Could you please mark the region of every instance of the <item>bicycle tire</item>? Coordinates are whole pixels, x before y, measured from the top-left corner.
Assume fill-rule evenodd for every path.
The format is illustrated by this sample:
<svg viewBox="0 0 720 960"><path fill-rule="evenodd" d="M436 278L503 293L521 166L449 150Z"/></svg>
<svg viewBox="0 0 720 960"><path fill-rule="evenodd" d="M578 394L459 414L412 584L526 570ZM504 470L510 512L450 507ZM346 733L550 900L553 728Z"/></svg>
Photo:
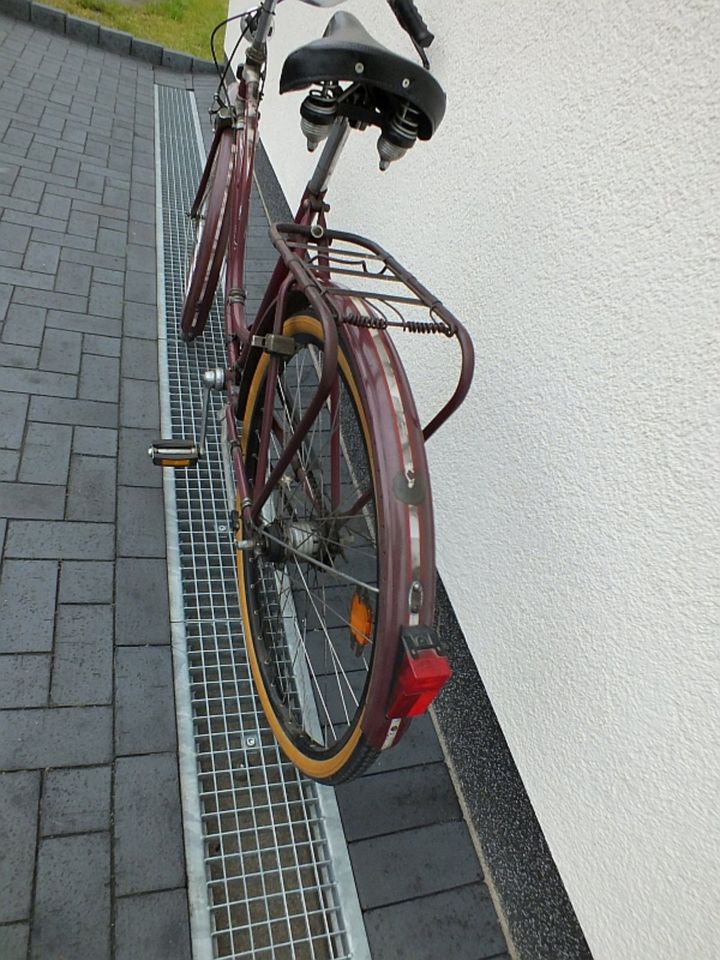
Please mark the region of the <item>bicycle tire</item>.
<svg viewBox="0 0 720 960"><path fill-rule="evenodd" d="M358 369L353 345L340 330L336 408L327 400L293 461L274 488L263 515L264 525L257 550L238 552L238 582L248 655L255 685L269 723L283 752L305 775L324 783L339 784L364 772L387 743L387 730L391 724L398 739L408 722L388 721L385 709L397 661L400 627L408 618L406 592L389 588L399 578L408 587L414 576L410 557L397 544L408 532L407 503L383 489L388 470L396 471L403 432L392 424L392 408L383 407L386 428L380 437L366 387L384 374L379 356L365 349L364 369ZM293 340L295 353L282 364L273 395L275 456L282 445L278 440L302 417L302 407L315 392L321 363L322 325L313 315L300 314L284 321L283 335ZM242 444L248 477L254 483L269 364L269 354L263 354L248 375L242 424ZM332 417L341 424L339 486L342 509L327 510ZM417 536L424 539L424 563L435 570L429 490ZM369 495L367 503L350 518L343 509ZM433 606L433 587L429 588L426 611ZM352 330L370 341L375 332ZM387 437L397 438L388 458ZM268 476L274 460L271 451L264 476ZM426 472L423 447L420 469Z"/></svg>
<svg viewBox="0 0 720 960"><path fill-rule="evenodd" d="M230 225L229 200L235 157L234 131L229 127L222 131L202 195L197 196L193 205L196 214L191 219L194 226L193 240L189 247L184 288L184 297L180 321L181 336L188 343L202 334L211 310L225 255Z"/></svg>

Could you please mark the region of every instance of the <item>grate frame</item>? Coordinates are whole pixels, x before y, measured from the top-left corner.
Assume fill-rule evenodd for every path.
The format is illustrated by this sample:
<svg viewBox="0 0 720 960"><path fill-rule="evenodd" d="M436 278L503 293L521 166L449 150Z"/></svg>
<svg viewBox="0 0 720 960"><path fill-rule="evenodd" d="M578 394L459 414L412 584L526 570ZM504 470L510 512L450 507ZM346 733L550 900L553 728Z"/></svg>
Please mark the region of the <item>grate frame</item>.
<svg viewBox="0 0 720 960"><path fill-rule="evenodd" d="M305 779L281 754L254 691L243 640L235 576L235 561L221 448L222 395L211 394L205 459L189 472L165 471L171 605L185 833L195 958L274 960L369 960L370 954L333 790ZM206 369L226 366L221 310L216 301L203 337L188 347L177 335L189 230L186 217L205 157L194 94L184 88L156 85L156 130L159 333L163 436L198 437L202 410L201 373Z"/></svg>

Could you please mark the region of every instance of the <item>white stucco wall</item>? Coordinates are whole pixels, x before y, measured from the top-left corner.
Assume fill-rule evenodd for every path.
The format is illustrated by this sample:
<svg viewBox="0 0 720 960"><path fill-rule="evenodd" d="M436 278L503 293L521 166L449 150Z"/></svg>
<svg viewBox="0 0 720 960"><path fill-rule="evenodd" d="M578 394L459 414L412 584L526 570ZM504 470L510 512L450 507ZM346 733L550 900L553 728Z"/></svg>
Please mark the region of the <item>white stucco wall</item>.
<svg viewBox="0 0 720 960"><path fill-rule="evenodd" d="M715 0L637 0L631 3L523 0L482 4L445 0L422 6L438 39L432 50L433 69L449 93L449 113L436 139L381 175L376 171L375 134L354 135L331 194L334 224L373 233L467 321L476 340L478 360L475 388L462 414L429 445L437 509L439 567L537 814L596 960L715 960L720 954L719 538L720 514L718 388L720 384L718 192L720 7ZM288 2L278 10L262 136L287 195L297 198L311 168L299 130L299 96L276 97L277 77L285 52L320 34L331 13ZM430 363L435 343L423 338L408 359L418 391L429 400L445 393L449 367ZM346 3L378 38L400 50L409 47L381 0Z"/></svg>

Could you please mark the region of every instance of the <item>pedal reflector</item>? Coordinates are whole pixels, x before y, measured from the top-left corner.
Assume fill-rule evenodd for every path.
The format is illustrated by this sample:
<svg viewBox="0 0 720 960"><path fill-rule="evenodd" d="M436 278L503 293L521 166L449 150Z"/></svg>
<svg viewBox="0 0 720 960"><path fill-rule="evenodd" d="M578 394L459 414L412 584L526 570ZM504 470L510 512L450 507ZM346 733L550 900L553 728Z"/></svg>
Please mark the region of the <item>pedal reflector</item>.
<svg viewBox="0 0 720 960"><path fill-rule="evenodd" d="M155 465L163 467L184 468L196 465L200 458L199 451L194 441L190 441L169 439L157 441L148 450L148 454Z"/></svg>
<svg viewBox="0 0 720 960"><path fill-rule="evenodd" d="M401 666L393 689L387 714L388 718L401 718L417 716L424 713L442 688L453 674L447 658L441 650L436 633L431 627L403 627L401 634L403 646Z"/></svg>

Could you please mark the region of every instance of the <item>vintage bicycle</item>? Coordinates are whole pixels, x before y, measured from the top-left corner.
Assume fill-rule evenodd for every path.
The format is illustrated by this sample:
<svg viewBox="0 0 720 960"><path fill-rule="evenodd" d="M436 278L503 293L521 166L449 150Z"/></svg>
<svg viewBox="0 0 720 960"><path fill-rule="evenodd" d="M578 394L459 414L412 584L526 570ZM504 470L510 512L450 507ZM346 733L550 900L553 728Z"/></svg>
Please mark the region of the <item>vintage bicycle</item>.
<svg viewBox="0 0 720 960"><path fill-rule="evenodd" d="M271 727L285 755L310 778L334 785L362 773L382 751L398 743L413 717L424 712L452 673L433 625L436 575L432 497L424 444L460 405L470 388L474 362L472 342L463 325L411 274L373 240L328 227L326 197L330 179L350 131L376 127L381 170L434 134L445 112L445 93L429 71L426 49L434 39L411 0L388 0L420 56L421 64L397 55L373 39L353 15L335 12L323 36L289 55L281 72L280 91L309 90L301 106L301 125L310 149L325 145L292 222L272 224L269 232L279 257L256 317L247 318L244 266L252 181L268 45L279 0L267 0L243 16L241 36L249 41L237 80L228 83L228 68L223 69L213 107L214 137L190 215L193 233L180 327L189 347L202 334L219 285L223 288L227 366L204 374L205 388L225 391L223 450L234 498L233 520L239 593L247 652L256 688ZM448 400L423 428L391 330L456 338L460 351L459 377ZM172 467L191 467L203 457L204 427L199 440L161 440L149 450L156 464ZM316 6L331 6L339 0L304 0Z"/></svg>

